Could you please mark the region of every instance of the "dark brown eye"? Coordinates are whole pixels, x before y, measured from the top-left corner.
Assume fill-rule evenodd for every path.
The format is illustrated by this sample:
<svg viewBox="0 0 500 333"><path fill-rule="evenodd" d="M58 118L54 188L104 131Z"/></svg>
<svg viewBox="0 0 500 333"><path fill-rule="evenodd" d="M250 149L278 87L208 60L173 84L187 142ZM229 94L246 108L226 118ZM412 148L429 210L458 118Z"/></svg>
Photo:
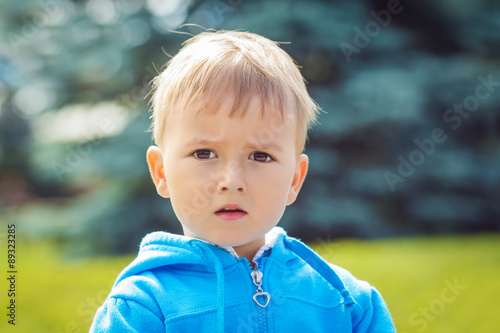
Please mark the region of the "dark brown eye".
<svg viewBox="0 0 500 333"><path fill-rule="evenodd" d="M215 154L209 150L207 149L199 149L201 150L196 150L193 154L196 158L201 159L207 159L215 157Z"/></svg>
<svg viewBox="0 0 500 333"><path fill-rule="evenodd" d="M252 159L259 162L267 162L273 159L267 154L262 152L256 152L251 155L251 159Z"/></svg>

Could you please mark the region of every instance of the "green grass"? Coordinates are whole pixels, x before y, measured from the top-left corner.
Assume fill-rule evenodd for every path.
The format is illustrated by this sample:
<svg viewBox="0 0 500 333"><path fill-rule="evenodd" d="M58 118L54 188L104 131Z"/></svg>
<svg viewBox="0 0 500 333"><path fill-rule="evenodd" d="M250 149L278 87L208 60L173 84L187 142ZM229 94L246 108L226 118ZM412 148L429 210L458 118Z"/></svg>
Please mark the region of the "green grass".
<svg viewBox="0 0 500 333"><path fill-rule="evenodd" d="M62 253L60 247L46 242L37 242L33 243L17 243L17 277L18 281L16 303L18 304L15 332L83 333L88 331L97 307L103 302L119 272L132 260L134 256L80 259L69 259ZM11 325L7 324L2 310L2 320L0 324L0 332L4 332L5 327L14 331ZM7 286L4 287L2 278L1 290L6 290Z"/></svg>
<svg viewBox="0 0 500 333"><path fill-rule="evenodd" d="M458 236L402 239L372 242L347 241L331 244L316 244L314 248L328 260L349 270L360 279L367 280L381 292L394 319L398 332L437 332L441 333L480 332L500 332L500 235L478 235L463 237ZM449 288L456 283L459 288Z"/></svg>
<svg viewBox="0 0 500 333"><path fill-rule="evenodd" d="M313 244L314 248L328 260L349 270L356 276L373 284L384 296L399 332L437 332L441 333L480 332L496 332L500 330L500 235L462 236L400 239L368 242L347 240L338 242ZM96 309L102 303L118 273L132 260L134 256L81 259L68 259L56 245L48 243L27 242L18 244L17 262L18 266L17 283L17 317L15 329L6 323L6 317L3 309L0 331L73 333L87 332ZM7 284L6 278L0 280L1 308L5 309ZM454 291L448 290L450 284L457 283L463 289Z"/></svg>

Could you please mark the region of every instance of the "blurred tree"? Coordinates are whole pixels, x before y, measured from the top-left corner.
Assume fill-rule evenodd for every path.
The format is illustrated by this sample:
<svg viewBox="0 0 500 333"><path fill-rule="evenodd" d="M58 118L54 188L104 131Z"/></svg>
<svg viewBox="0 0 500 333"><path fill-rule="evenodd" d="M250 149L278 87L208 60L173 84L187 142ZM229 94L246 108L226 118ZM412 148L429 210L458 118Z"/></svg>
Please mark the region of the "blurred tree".
<svg viewBox="0 0 500 333"><path fill-rule="evenodd" d="M500 6L497 2L439 0L434 2L364 1L272 1L214 0L202 1L90 0L15 1L0 11L0 105L0 196L6 219L15 219L30 233L69 241L80 250L132 252L145 232L164 229L181 232L168 201L158 197L150 180L144 158L150 140L147 99L150 81L189 36L171 32L184 23L194 24L177 30L193 35L207 28L248 30L287 44L281 46L300 63L312 96L326 112L320 116L321 125L313 129L307 151L311 161L309 177L297 202L288 208L281 224L293 234L310 241L319 237L377 237L415 233L460 232L500 230L500 73L499 69L500 41ZM13 188L19 189L16 200L12 199Z"/></svg>

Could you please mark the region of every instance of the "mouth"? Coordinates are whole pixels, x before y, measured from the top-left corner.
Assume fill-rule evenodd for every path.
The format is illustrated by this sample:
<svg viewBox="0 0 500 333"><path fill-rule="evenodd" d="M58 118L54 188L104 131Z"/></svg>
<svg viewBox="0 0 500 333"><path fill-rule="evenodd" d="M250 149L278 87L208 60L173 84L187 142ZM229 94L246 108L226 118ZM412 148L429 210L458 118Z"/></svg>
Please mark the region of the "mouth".
<svg viewBox="0 0 500 333"><path fill-rule="evenodd" d="M218 210L215 213L215 215L224 220L236 220L241 218L247 214L247 212L236 205L229 204L222 207Z"/></svg>

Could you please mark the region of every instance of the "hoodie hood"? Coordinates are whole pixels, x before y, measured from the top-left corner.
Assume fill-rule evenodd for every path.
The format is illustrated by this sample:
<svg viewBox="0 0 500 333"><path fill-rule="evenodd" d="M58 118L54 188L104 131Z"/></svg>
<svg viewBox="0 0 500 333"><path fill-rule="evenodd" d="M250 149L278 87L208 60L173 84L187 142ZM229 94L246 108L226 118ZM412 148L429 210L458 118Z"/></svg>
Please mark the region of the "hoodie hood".
<svg viewBox="0 0 500 333"><path fill-rule="evenodd" d="M115 282L114 287L121 281L130 276L136 275L165 266L187 264L200 266L200 270L214 271L210 268L210 264L205 253L201 248L211 246L213 251L217 251L217 247L200 240L165 232L154 232L145 236L141 242L137 256L121 273Z"/></svg>

